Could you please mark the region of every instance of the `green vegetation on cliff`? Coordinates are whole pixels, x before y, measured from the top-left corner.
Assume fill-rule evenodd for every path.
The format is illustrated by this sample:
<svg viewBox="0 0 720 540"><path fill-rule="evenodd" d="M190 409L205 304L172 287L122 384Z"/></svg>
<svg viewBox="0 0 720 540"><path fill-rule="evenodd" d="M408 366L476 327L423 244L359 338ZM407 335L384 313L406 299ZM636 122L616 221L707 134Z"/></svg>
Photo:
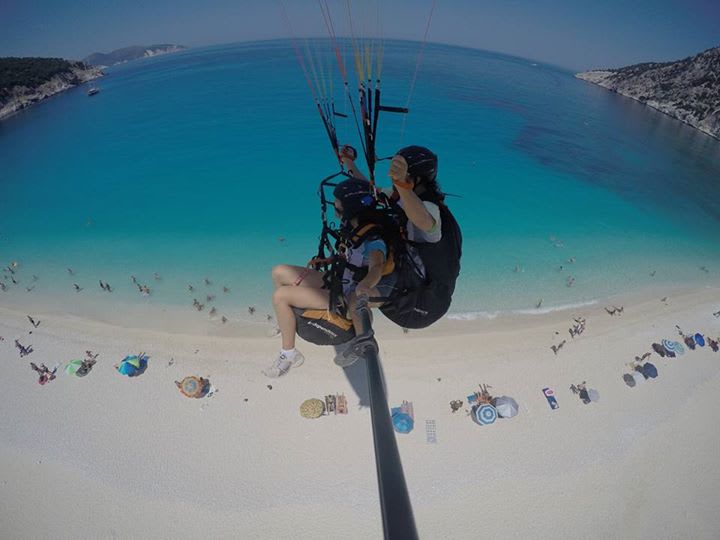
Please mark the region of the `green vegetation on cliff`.
<svg viewBox="0 0 720 540"><path fill-rule="evenodd" d="M0 58L0 96L9 92L10 89L16 86L36 87L46 82L56 75L69 71L76 63L71 62L60 58L26 58L9 57L5 58Z"/></svg>

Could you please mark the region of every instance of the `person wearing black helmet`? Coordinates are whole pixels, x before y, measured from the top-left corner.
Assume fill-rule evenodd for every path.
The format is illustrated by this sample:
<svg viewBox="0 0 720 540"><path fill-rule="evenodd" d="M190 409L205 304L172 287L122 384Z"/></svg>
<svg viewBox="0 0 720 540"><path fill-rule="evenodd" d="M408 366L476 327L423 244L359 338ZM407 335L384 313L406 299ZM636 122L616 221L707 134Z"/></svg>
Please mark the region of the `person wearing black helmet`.
<svg viewBox="0 0 720 540"><path fill-rule="evenodd" d="M438 243L442 237L442 226L439 205L444 199L437 182L437 173L438 161L437 156L427 148L419 146L408 146L399 150L392 159L389 174L394 186L392 196L403 210L408 219L407 229L408 241ZM355 155L350 147L344 146L340 154L341 160L350 173L357 178L365 178L355 163Z"/></svg>
<svg viewBox="0 0 720 540"><path fill-rule="evenodd" d="M438 159L436 154L423 146L410 146L400 149L392 159L389 172L393 185L392 191L388 193L390 201L400 208L399 218L407 240L396 259L396 284L394 292L379 308L387 318L404 328L424 328L434 323L448 311L460 271L460 261L462 254L462 234L459 226L447 205L437 180ZM354 162L354 153L344 150L339 154L346 169L355 176L361 175Z"/></svg>
<svg viewBox="0 0 720 540"><path fill-rule="evenodd" d="M353 318L356 297L362 295L370 297L385 297L391 293L394 282L387 244L379 234L357 234L375 210L375 200L369 183L363 179L350 178L338 184L334 191L334 208L348 236L357 238L357 242L348 242L345 258L347 262L343 275L343 294L349 307L348 312ZM272 275L275 286L273 302L282 339L281 349L271 366L262 372L269 377L278 377L287 373L291 368L301 366L305 358L295 347L297 321L293 308L328 310L331 292L324 288L323 273L298 266L279 265L273 268ZM360 322L353 321L357 329Z"/></svg>

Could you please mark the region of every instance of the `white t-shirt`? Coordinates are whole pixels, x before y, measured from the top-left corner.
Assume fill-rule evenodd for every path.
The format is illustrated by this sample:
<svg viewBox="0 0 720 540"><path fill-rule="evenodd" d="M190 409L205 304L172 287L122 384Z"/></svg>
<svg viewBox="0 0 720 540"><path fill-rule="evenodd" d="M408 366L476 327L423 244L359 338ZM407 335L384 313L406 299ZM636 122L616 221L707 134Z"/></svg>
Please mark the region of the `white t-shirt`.
<svg viewBox="0 0 720 540"><path fill-rule="evenodd" d="M434 226L428 231L424 231L419 228L408 219L406 227L407 229L408 240L416 242L431 243L435 243L441 240L442 234L442 226L439 207L435 203L427 201L423 201L423 204L434 220ZM400 199L397 204L402 208L402 202Z"/></svg>

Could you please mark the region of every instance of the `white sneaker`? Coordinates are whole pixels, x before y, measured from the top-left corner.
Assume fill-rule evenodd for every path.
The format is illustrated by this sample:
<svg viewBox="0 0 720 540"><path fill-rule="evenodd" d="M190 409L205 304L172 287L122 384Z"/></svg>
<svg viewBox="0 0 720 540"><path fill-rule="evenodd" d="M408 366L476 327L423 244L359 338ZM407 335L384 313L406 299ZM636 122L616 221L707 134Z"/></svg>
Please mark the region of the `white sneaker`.
<svg viewBox="0 0 720 540"><path fill-rule="evenodd" d="M283 376L292 368L301 366L304 362L304 356L300 352L296 350L295 355L290 359L280 352L271 366L262 371L265 376L272 378L277 378Z"/></svg>

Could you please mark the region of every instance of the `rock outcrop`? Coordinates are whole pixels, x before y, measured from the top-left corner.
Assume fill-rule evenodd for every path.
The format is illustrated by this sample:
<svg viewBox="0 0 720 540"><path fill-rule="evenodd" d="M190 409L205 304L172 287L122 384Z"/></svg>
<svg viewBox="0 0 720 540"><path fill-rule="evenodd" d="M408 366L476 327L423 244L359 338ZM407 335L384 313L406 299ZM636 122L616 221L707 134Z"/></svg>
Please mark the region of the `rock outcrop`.
<svg viewBox="0 0 720 540"><path fill-rule="evenodd" d="M98 68L90 66L82 62L74 62L55 59L25 58L19 59L9 58L0 60L0 67L3 68L2 74L9 82L4 85L0 85L0 120L12 114L46 98L83 83L103 76L103 72ZM47 61L62 62L62 67L51 72L40 73L39 75L25 76L29 65L32 70L36 64L42 67L42 63ZM17 69L19 64L24 71L17 73L12 73L11 69Z"/></svg>
<svg viewBox="0 0 720 540"><path fill-rule="evenodd" d="M674 62L660 63L643 63L617 69L595 70L576 74L577 78L593 83L636 100L686 123L720 140L720 46L705 51L695 56Z"/></svg>
<svg viewBox="0 0 720 540"><path fill-rule="evenodd" d="M141 58L154 56L181 51L187 49L184 46L172 44L158 44L146 46L131 46L116 50L109 53L94 53L85 58L83 61L91 65L101 67L105 67Z"/></svg>

